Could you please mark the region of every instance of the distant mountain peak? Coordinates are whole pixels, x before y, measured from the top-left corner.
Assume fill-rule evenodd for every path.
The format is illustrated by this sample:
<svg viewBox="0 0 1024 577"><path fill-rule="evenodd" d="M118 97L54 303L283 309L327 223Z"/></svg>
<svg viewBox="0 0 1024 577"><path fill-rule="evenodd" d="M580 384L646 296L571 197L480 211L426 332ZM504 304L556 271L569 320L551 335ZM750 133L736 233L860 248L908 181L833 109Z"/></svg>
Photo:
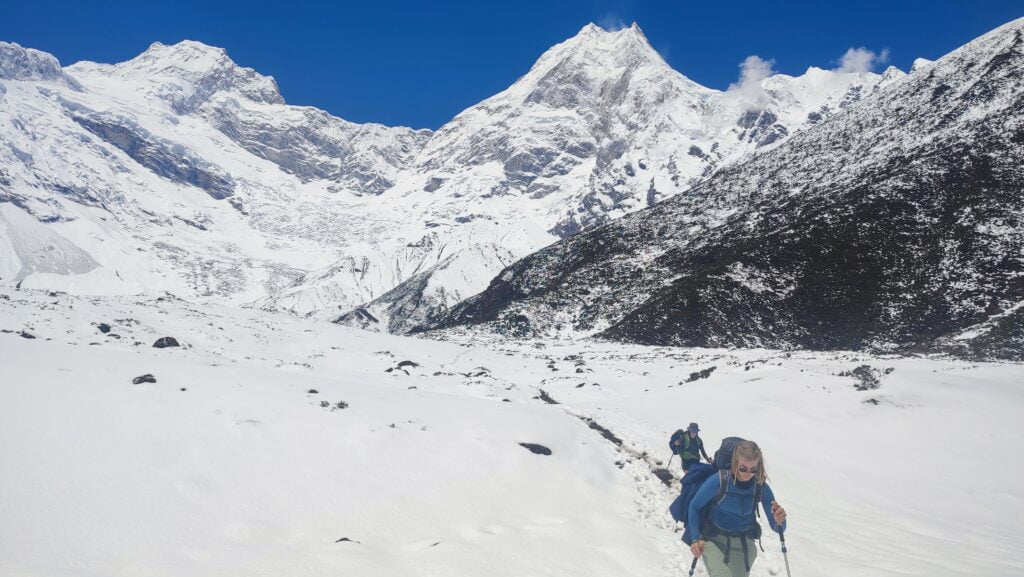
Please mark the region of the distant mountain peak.
<svg viewBox="0 0 1024 577"><path fill-rule="evenodd" d="M191 113L216 92L228 91L257 102L269 104L281 104L285 102L273 77L262 75L250 68L240 66L229 57L225 49L208 45L195 40L184 40L174 44L155 42L144 52L133 59L111 66L88 63L77 63L71 69L77 74L97 74L147 82L159 86L154 92L158 98L170 101L174 109L180 113Z"/></svg>
<svg viewBox="0 0 1024 577"><path fill-rule="evenodd" d="M186 39L169 45L158 41L153 42L144 54L154 52L158 53L168 50L176 52L192 52L217 55L219 57L228 58L226 50L222 48L209 45L199 41Z"/></svg>

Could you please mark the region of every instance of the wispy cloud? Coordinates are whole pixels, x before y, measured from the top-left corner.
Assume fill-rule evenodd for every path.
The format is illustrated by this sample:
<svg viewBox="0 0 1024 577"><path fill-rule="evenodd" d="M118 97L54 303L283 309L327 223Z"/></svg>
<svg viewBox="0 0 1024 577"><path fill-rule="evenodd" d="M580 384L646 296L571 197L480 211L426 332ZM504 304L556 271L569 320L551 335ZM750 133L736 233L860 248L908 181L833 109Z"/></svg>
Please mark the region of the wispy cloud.
<svg viewBox="0 0 1024 577"><path fill-rule="evenodd" d="M774 66L775 60L767 60L755 55L750 55L739 65L740 75L738 82L731 84L727 90L751 107L758 107L767 103L768 97L761 85L761 81L775 74Z"/></svg>
<svg viewBox="0 0 1024 577"><path fill-rule="evenodd" d="M621 18L613 14L606 14L598 21L598 25L607 32L615 32L627 28L628 26Z"/></svg>
<svg viewBox="0 0 1024 577"><path fill-rule="evenodd" d="M855 48L851 46L840 60L840 66L836 69L840 72L855 73L870 72L876 64L886 64L889 60L889 52L888 48L883 49L880 54L876 54L875 52L864 47Z"/></svg>

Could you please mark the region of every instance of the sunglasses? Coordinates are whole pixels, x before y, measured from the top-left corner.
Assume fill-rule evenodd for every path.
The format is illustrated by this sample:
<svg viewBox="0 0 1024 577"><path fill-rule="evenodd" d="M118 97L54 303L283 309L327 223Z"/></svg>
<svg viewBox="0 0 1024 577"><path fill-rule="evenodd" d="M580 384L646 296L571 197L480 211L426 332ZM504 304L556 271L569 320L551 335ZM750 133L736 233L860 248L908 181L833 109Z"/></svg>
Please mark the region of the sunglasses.
<svg viewBox="0 0 1024 577"><path fill-rule="evenodd" d="M749 468L741 465L737 467L738 472L743 473L757 474L761 469L757 466Z"/></svg>

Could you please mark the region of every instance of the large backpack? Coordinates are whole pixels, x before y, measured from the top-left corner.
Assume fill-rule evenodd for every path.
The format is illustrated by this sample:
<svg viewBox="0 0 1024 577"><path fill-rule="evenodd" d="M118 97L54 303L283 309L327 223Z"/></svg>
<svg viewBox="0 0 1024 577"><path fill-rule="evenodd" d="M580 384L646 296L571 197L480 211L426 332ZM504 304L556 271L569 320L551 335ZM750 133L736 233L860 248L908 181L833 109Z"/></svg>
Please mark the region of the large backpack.
<svg viewBox="0 0 1024 577"><path fill-rule="evenodd" d="M683 445L684 438L686 434L686 430L680 429L671 435L669 443L670 451L674 454L678 454L680 449Z"/></svg>
<svg viewBox="0 0 1024 577"><path fill-rule="evenodd" d="M723 439L719 449L715 453L713 459L714 467L718 470L727 470L731 469L733 454L736 446L746 440L739 437L728 437Z"/></svg>
<svg viewBox="0 0 1024 577"><path fill-rule="evenodd" d="M686 524L688 520L687 518L689 505L700 486L710 477L715 474L716 470L712 465L703 463L695 463L681 479L681 489L680 493L670 506L670 513L675 521Z"/></svg>

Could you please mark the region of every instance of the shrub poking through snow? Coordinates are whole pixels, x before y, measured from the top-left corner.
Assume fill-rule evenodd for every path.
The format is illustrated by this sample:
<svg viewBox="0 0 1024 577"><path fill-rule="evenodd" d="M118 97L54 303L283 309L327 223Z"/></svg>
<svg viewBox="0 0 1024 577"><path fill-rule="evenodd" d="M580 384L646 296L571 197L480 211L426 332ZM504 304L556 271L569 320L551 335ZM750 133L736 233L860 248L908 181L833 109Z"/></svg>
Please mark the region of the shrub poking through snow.
<svg viewBox="0 0 1024 577"><path fill-rule="evenodd" d="M696 372L691 373L685 382L687 383L695 381L701 379L708 378L711 374L711 373L717 369L717 366L713 366Z"/></svg>
<svg viewBox="0 0 1024 577"><path fill-rule="evenodd" d="M855 385L856 390L863 391L878 389L880 386L880 381L879 377L882 372L865 364L859 366L851 371L845 371L838 374L838 376L848 376L853 377L858 381Z"/></svg>

